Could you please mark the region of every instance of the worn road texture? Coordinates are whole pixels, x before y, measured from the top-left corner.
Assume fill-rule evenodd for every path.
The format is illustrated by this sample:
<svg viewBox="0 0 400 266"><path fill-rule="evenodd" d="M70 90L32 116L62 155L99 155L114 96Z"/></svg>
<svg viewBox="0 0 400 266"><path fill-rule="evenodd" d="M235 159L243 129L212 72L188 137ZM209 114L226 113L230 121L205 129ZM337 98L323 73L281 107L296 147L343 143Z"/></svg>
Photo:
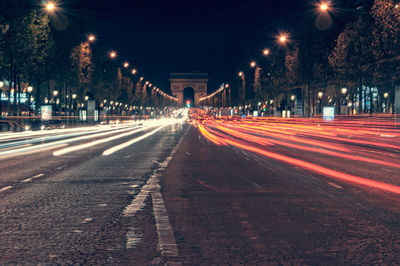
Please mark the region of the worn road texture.
<svg viewBox="0 0 400 266"><path fill-rule="evenodd" d="M332 187L332 180L270 159L229 147L220 147L209 142L200 135L196 129L192 128L167 170L162 182L162 192L179 250L179 260L185 265L208 265L231 264L262 265L287 265L291 264L314 265L348 265L352 264L379 265L400 264L400 221L399 196L343 182L336 182Z"/></svg>

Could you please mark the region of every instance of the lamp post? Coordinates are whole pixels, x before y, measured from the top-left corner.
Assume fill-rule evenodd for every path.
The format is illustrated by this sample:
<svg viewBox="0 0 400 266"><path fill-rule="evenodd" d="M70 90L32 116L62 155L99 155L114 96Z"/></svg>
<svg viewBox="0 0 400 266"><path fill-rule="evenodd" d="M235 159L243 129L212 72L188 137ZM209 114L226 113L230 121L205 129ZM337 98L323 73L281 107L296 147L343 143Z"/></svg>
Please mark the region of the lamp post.
<svg viewBox="0 0 400 266"><path fill-rule="evenodd" d="M347 105L346 101L346 97L348 90L347 88L343 88L342 87L341 92L343 96L343 103L345 103ZM342 104L340 101L339 104L339 111L340 109ZM346 113L347 115L347 112Z"/></svg>
<svg viewBox="0 0 400 266"><path fill-rule="evenodd" d="M384 93L385 105L385 113L388 113L389 111L389 100L388 102L389 98L389 93L385 92L387 93Z"/></svg>
<svg viewBox="0 0 400 266"><path fill-rule="evenodd" d="M53 97L55 109L54 111L56 117L57 115L57 97L59 93L56 89L54 92L53 90Z"/></svg>
<svg viewBox="0 0 400 266"><path fill-rule="evenodd" d="M4 82L2 81L0 81L0 118L2 115L2 90L4 86Z"/></svg>
<svg viewBox="0 0 400 266"><path fill-rule="evenodd" d="M31 116L31 94L33 90L33 87L32 86L28 86L27 91L28 104L29 116Z"/></svg>
<svg viewBox="0 0 400 266"><path fill-rule="evenodd" d="M77 94L73 94L71 95L72 103L72 107L74 119L75 122L76 116L76 111L75 113L76 107L77 109L76 102Z"/></svg>
<svg viewBox="0 0 400 266"><path fill-rule="evenodd" d="M319 103L320 107L320 113L322 113L322 104L323 92L318 92Z"/></svg>

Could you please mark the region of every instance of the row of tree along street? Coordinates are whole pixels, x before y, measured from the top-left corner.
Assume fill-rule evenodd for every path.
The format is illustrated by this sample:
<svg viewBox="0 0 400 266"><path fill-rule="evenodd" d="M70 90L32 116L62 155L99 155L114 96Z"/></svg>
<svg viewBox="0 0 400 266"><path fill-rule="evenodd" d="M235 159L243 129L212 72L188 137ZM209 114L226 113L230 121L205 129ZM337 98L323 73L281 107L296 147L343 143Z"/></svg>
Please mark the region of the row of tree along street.
<svg viewBox="0 0 400 266"><path fill-rule="evenodd" d="M17 116L33 112L38 113L42 104L53 104L60 115L70 115L78 109L85 107L85 101L96 100L97 108L107 108L111 110L118 108L131 110L136 109L140 110L140 106L165 106L174 105L176 100L159 89L142 77L138 71L128 64L119 60L117 54L113 54L99 43L95 42L95 35L87 35L94 27L90 15L86 14L82 6L76 6L73 10L80 10L82 14L69 17L62 12L58 12L56 6L32 6L32 1L1 1L0 9L8 11L0 16L0 98L0 110L2 115Z"/></svg>
<svg viewBox="0 0 400 266"><path fill-rule="evenodd" d="M337 113L394 112L400 112L400 102L395 103L396 89L399 82L400 54L400 5L392 0L376 0L374 1L349 1L340 6L334 6L334 2L326 2L325 6L315 6L324 10L318 10L312 22L302 19L295 34L286 34L277 37L275 48L270 50L264 50L263 57L251 63L248 71L240 71L230 86L226 86L213 96L205 100L202 104L213 106L265 106L279 110L291 110L300 115L312 115L321 112L321 107L326 105L335 106Z"/></svg>

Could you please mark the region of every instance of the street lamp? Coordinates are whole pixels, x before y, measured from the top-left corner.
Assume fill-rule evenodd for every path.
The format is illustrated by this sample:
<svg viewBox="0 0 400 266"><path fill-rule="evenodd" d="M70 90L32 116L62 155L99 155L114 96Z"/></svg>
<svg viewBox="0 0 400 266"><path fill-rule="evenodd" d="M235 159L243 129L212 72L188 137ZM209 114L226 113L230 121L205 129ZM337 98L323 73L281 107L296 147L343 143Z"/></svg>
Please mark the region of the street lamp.
<svg viewBox="0 0 400 266"><path fill-rule="evenodd" d="M263 52L264 55L267 56L270 54L270 50L268 49L264 49Z"/></svg>
<svg viewBox="0 0 400 266"><path fill-rule="evenodd" d="M46 10L50 12L56 11L54 10L57 8L55 3L50 1L51 2L47 2L47 4L45 6Z"/></svg>
<svg viewBox="0 0 400 266"><path fill-rule="evenodd" d="M285 44L288 40L288 38L287 34L280 34L280 37L279 35L278 39L281 44Z"/></svg>
<svg viewBox="0 0 400 266"><path fill-rule="evenodd" d="M129 63L127 62L126 62L123 64L124 68L128 68L129 67Z"/></svg>
<svg viewBox="0 0 400 266"><path fill-rule="evenodd" d="M95 35L92 34L88 36L88 41L90 42L94 42L96 39Z"/></svg>
<svg viewBox="0 0 400 266"><path fill-rule="evenodd" d="M243 77L244 75L244 74L241 70L238 74L239 77Z"/></svg>
<svg viewBox="0 0 400 266"><path fill-rule="evenodd" d="M134 75L138 72L137 71L136 69L133 69L131 73Z"/></svg>
<svg viewBox="0 0 400 266"><path fill-rule="evenodd" d="M54 90L53 93L55 110L54 109L55 115L57 115L57 102L56 100L59 93L57 90Z"/></svg>
<svg viewBox="0 0 400 266"><path fill-rule="evenodd" d="M343 88L342 87L341 92L343 95L344 97L347 93L348 89L347 88Z"/></svg>
<svg viewBox="0 0 400 266"><path fill-rule="evenodd" d="M115 59L117 57L117 53L115 51L111 51L109 54L109 55L111 59Z"/></svg>
<svg viewBox="0 0 400 266"><path fill-rule="evenodd" d="M31 94L33 90L33 87L32 86L28 86L27 90L28 96L27 94L28 98L27 96L28 100L28 105L29 115L31 115Z"/></svg>
<svg viewBox="0 0 400 266"><path fill-rule="evenodd" d="M253 60L250 64L251 67L254 68L257 66L256 62L254 61Z"/></svg>
<svg viewBox="0 0 400 266"><path fill-rule="evenodd" d="M386 104L385 102L386 108L385 107L386 114L389 110L389 98L388 100L389 96L389 93L385 92L387 93L384 93L384 97Z"/></svg>
<svg viewBox="0 0 400 266"><path fill-rule="evenodd" d="M319 103L320 107L320 113L322 113L322 104L323 92L318 92Z"/></svg>
<svg viewBox="0 0 400 266"><path fill-rule="evenodd" d="M329 10L329 6L328 3L324 2L321 2L319 5L319 10L323 12L327 12Z"/></svg>

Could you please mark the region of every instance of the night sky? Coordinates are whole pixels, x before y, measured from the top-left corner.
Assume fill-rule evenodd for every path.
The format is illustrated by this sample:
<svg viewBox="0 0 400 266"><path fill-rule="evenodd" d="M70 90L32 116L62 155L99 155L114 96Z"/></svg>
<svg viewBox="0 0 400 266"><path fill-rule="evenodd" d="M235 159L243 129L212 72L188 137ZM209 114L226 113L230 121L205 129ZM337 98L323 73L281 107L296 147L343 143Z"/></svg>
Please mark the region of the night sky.
<svg viewBox="0 0 400 266"><path fill-rule="evenodd" d="M278 30L290 30L293 23L296 19L312 8L311 2L282 0L278 1L252 0L241 1L237 0L191 1L187 0L161 1L152 0L142 1L130 1L116 0L112 1L82 0L81 4L95 17L96 25L94 30L101 44L116 50L120 56L120 60L126 60L132 63L147 78L163 89L169 90L169 73L199 71L210 74L209 90L215 90L221 83L231 80L236 74L238 68L246 68L252 56L259 55L264 47L269 44Z"/></svg>
<svg viewBox="0 0 400 266"><path fill-rule="evenodd" d="M287 32L294 38L301 27L314 27L315 15L313 11L315 7L315 0L207 0L200 1L192 0L175 0L169 1L147 0L139 1L115 0L111 1L95 0L56 0L62 11L58 16L70 21L70 25L86 19L93 21L93 32L97 37L96 47L103 47L97 50L117 50L119 61L128 61L146 78L162 89L169 91L169 73L178 72L204 72L209 74L209 91L215 91L223 82L230 82L236 77L239 70L247 71L249 67L249 62L254 59L261 63L267 59L262 56L262 49L267 48L276 49L274 37L281 31ZM367 0L350 1L346 0L335 0L335 6L353 5L353 3ZM339 12L333 18L336 26L343 15ZM6 3L5 7L17 4L12 0L0 0ZM38 0L20 0L33 3L38 4Z"/></svg>

